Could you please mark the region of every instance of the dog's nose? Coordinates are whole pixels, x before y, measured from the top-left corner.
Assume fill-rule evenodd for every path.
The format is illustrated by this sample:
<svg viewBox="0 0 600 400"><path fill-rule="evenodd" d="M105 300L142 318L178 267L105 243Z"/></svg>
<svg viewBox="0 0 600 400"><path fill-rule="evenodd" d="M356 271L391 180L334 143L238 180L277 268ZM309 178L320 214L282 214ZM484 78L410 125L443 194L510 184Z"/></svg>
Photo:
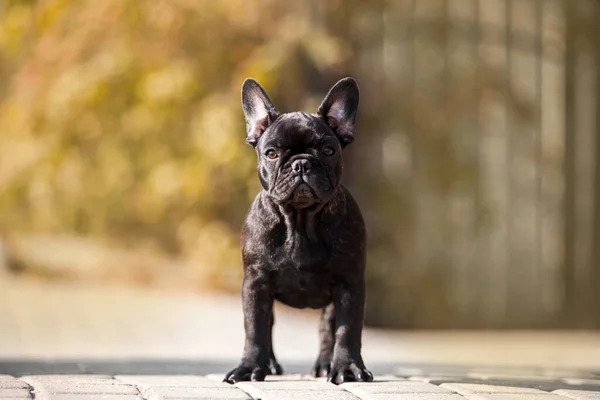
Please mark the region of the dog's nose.
<svg viewBox="0 0 600 400"><path fill-rule="evenodd" d="M306 174L310 169L310 161L305 159L299 159L292 162L292 167L293 171L297 173Z"/></svg>

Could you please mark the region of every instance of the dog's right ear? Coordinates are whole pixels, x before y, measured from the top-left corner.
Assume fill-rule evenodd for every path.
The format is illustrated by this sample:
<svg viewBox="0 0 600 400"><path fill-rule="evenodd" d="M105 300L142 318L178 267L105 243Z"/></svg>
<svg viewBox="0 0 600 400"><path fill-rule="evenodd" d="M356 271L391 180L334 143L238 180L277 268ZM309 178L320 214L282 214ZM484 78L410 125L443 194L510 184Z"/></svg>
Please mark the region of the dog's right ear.
<svg viewBox="0 0 600 400"><path fill-rule="evenodd" d="M241 92L243 112L245 116L247 133L246 142L255 147L259 138L273 121L277 118L278 113L271 101L262 87L258 82L248 77L243 83Z"/></svg>

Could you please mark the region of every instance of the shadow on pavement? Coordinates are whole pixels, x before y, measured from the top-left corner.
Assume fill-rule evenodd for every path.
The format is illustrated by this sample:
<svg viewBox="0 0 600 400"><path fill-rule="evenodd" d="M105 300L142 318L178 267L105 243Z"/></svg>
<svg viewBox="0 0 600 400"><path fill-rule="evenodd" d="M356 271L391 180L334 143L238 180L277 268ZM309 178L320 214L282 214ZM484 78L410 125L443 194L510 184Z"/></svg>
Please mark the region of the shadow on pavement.
<svg viewBox="0 0 600 400"><path fill-rule="evenodd" d="M0 374L6 374L16 376L47 374L101 374L114 375L127 374L140 375L144 374L151 375L205 375L215 373L225 373L232 369L236 366L236 361L218 361L204 360L200 361L190 360L147 359L131 360L90 360L86 361L74 360L0 359ZM312 367L309 363L288 362L282 361L285 373L298 374L309 374ZM397 364L390 364L381 363L368 366L373 373L379 375L392 373Z"/></svg>

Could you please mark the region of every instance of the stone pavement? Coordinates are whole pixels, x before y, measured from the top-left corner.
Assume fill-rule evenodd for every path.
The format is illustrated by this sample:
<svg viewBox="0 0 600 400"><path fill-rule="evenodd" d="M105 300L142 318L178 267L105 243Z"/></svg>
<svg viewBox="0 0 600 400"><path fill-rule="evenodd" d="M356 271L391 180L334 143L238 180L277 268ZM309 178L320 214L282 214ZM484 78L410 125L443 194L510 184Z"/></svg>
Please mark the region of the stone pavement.
<svg viewBox="0 0 600 400"><path fill-rule="evenodd" d="M436 399L447 400L471 399L476 400L557 400L564 399L595 400L600 399L600 375L564 370L529 370L537 375L528 375L525 370L506 370L485 368L461 369L445 367L438 369L395 368L394 374L376 376L374 383L346 383L338 386L325 382L323 378L315 379L301 375L269 376L265 382L241 382L235 385L229 385L221 382L223 374L199 375L29 375L16 377L0 374L0 399L23 400L27 399L64 400L104 399L109 400L186 400L247 399L278 400L322 399L359 400L432 400Z"/></svg>

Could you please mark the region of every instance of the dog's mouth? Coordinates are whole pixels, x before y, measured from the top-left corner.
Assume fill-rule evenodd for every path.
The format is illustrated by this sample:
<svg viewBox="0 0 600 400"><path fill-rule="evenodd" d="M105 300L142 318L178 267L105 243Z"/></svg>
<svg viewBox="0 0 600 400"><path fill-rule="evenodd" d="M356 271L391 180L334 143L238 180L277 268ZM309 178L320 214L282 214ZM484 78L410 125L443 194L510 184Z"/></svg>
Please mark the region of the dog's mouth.
<svg viewBox="0 0 600 400"><path fill-rule="evenodd" d="M308 206L316 202L318 199L315 193L311 187L305 182L300 182L293 191L290 199L292 204L296 206Z"/></svg>
<svg viewBox="0 0 600 400"><path fill-rule="evenodd" d="M284 204L288 204L295 208L305 208L317 203L321 202L320 196L318 194L318 190L309 183L306 178L297 175L292 182L289 182L286 188L280 191L276 191L276 197L278 198L278 202Z"/></svg>

